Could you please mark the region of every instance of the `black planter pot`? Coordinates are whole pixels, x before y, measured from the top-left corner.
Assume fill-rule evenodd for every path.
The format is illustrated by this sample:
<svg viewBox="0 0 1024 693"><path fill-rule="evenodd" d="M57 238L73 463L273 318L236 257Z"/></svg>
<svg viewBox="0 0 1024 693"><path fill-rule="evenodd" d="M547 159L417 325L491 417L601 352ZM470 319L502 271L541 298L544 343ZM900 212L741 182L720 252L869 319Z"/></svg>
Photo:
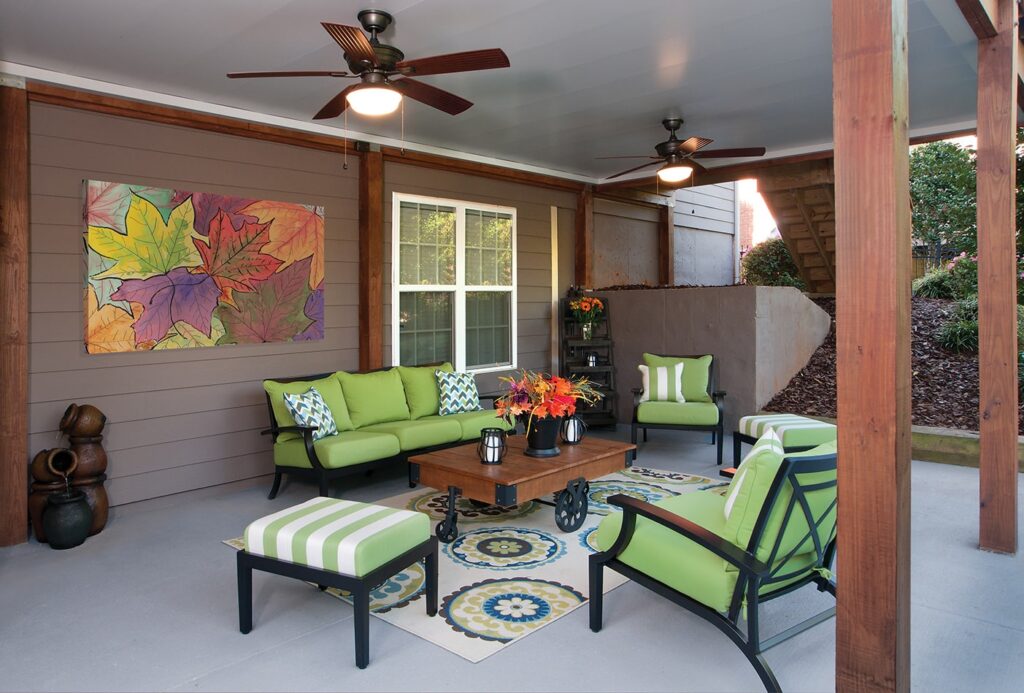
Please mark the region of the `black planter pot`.
<svg viewBox="0 0 1024 693"><path fill-rule="evenodd" d="M527 434L527 446L524 451L524 455L535 457L552 457L560 454L560 450L556 445L563 417L547 417L542 419L534 418L530 424Z"/></svg>
<svg viewBox="0 0 1024 693"><path fill-rule="evenodd" d="M42 521L44 530L51 548L60 550L72 548L83 543L88 535L92 521L92 512L88 504L85 494L80 491L73 491L68 493L55 493L48 496L47 505L43 512Z"/></svg>

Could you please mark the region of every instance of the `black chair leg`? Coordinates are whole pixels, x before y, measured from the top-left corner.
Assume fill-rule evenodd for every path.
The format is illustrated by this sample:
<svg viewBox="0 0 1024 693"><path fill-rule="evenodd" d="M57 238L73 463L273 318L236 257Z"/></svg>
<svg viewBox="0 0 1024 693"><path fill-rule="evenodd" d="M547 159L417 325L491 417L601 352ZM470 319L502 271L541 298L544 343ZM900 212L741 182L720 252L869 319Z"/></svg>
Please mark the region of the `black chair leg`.
<svg viewBox="0 0 1024 693"><path fill-rule="evenodd" d="M717 465L722 467L723 459L723 431L718 429L716 438L717 446Z"/></svg>
<svg viewBox="0 0 1024 693"><path fill-rule="evenodd" d="M329 497L329 488L328 479L325 473L321 473L319 477L319 496L324 497Z"/></svg>
<svg viewBox="0 0 1024 693"><path fill-rule="evenodd" d="M602 563L594 560L595 555L590 556L589 571L589 606L590 628L595 633L600 631L602 627L603 617L603 573L604 567Z"/></svg>
<svg viewBox="0 0 1024 693"><path fill-rule="evenodd" d="M245 561L243 552L239 551L236 558L239 619L239 628L241 633L248 634L252 628L252 569Z"/></svg>
<svg viewBox="0 0 1024 693"><path fill-rule="evenodd" d="M268 500L273 500L278 493L280 487L282 475L280 471L275 471L274 479L272 485L271 489L268 495Z"/></svg>
<svg viewBox="0 0 1024 693"><path fill-rule="evenodd" d="M739 437L739 433L734 430L733 437L733 467L737 469L740 464L741 458L741 448L742 442Z"/></svg>
<svg viewBox="0 0 1024 693"><path fill-rule="evenodd" d="M712 431L711 436L711 444L715 444L716 442L716 431Z"/></svg>
<svg viewBox="0 0 1024 693"><path fill-rule="evenodd" d="M633 422L631 428L631 443L635 446L637 443L637 429L638 427L636 422ZM637 455L636 448L632 449L632 458L635 462Z"/></svg>
<svg viewBox="0 0 1024 693"><path fill-rule="evenodd" d="M432 551L424 558L426 602L426 609L428 616L434 617L437 613L438 607L438 541L436 537L432 537Z"/></svg>
<svg viewBox="0 0 1024 693"><path fill-rule="evenodd" d="M368 665L369 657L369 590L365 586L353 592L353 599L355 634L355 656L356 666L361 669L365 669Z"/></svg>

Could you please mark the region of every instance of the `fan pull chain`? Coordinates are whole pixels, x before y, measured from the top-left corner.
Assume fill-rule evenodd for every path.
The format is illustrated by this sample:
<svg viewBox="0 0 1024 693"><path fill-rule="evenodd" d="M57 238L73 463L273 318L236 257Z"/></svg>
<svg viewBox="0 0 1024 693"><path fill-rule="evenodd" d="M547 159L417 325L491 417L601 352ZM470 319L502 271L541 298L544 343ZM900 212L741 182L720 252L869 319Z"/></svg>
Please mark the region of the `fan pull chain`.
<svg viewBox="0 0 1024 693"><path fill-rule="evenodd" d="M348 136L347 115L348 111L347 108L344 112L344 129L343 142L344 146L343 157L343 170L348 170L348 151L349 147L348 142Z"/></svg>
<svg viewBox="0 0 1024 693"><path fill-rule="evenodd" d="M405 99L403 98L401 102L401 152L404 156L405 150L405 134L404 121Z"/></svg>

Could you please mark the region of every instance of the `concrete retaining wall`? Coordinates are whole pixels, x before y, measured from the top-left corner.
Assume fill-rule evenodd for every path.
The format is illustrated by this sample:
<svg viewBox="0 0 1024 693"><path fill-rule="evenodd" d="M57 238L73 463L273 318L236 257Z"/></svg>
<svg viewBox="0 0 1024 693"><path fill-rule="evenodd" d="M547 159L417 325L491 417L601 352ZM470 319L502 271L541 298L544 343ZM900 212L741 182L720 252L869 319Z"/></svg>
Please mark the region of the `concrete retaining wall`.
<svg viewBox="0 0 1024 693"><path fill-rule="evenodd" d="M606 292L610 303L611 329L614 342L618 399L617 410L620 423L629 423L632 415L631 389L641 384L637 367L644 352L667 354L714 354L718 362L718 387L728 393L725 402L725 427L731 432L740 416L760 410L806 363L828 333L830 322L828 315L796 289L784 287L733 286L642 290L623 290Z"/></svg>

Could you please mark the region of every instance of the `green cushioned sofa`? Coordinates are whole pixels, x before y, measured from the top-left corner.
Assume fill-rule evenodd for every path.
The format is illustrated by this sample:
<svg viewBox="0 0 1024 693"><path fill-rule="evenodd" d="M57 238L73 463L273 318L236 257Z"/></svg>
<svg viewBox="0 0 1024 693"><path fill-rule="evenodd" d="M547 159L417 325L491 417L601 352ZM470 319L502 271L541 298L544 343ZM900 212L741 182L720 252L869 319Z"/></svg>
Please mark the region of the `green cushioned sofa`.
<svg viewBox="0 0 1024 693"><path fill-rule="evenodd" d="M284 474L318 481L320 496L328 496L328 483L333 479L397 461L405 461L411 455L463 444L478 439L482 427L513 429L490 409L439 416L439 389L433 372L439 370L452 371L451 363L438 365L388 368L364 372L338 372L296 377L268 379L263 382L271 427L261 433L273 436L275 475L269 498L275 498ZM339 433L317 440L313 439L314 428L298 426L285 405L283 395L305 393L311 387L316 387L331 411ZM481 401L493 400L496 395L481 395Z"/></svg>
<svg viewBox="0 0 1024 693"><path fill-rule="evenodd" d="M669 356L643 353L644 364L649 367L670 366L683 361L682 391L685 402L665 401L642 401L643 388L633 388L634 402L631 432L631 443L637 444L638 430L643 429L643 441L647 441L649 429L665 429L707 431L712 433L711 444L717 444L717 463L721 467L723 456L723 403L726 393L717 389L717 361L713 355ZM632 456L635 460L637 453L635 449Z"/></svg>

